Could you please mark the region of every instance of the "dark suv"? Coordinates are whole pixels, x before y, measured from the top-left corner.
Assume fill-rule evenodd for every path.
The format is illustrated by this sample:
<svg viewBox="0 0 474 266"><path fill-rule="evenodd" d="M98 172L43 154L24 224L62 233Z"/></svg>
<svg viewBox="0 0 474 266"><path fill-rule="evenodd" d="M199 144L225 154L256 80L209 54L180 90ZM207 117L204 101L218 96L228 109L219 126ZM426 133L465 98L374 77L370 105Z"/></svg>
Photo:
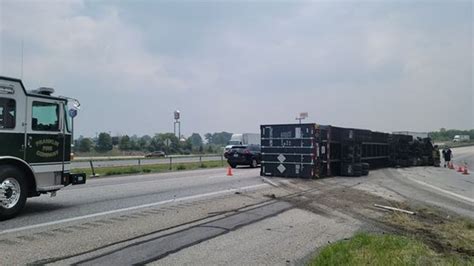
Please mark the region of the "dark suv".
<svg viewBox="0 0 474 266"><path fill-rule="evenodd" d="M257 167L261 162L262 157L260 145L236 145L238 146L233 146L230 150L226 152L226 156L228 163L232 168L236 168L237 165L249 165L253 168Z"/></svg>

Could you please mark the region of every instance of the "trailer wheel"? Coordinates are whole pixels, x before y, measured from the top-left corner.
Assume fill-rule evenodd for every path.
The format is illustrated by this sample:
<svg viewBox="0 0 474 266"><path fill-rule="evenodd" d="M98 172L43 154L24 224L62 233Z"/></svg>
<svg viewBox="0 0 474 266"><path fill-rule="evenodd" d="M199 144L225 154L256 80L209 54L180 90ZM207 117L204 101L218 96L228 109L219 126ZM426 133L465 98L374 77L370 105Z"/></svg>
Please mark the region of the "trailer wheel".
<svg viewBox="0 0 474 266"><path fill-rule="evenodd" d="M5 166L0 169L0 220L4 220L12 218L18 214L22 210L25 205L28 193L27 188L27 184L25 180L24 173L15 167L9 166Z"/></svg>
<svg viewBox="0 0 474 266"><path fill-rule="evenodd" d="M256 159L252 159L250 166L252 168L256 168L258 165L258 163Z"/></svg>

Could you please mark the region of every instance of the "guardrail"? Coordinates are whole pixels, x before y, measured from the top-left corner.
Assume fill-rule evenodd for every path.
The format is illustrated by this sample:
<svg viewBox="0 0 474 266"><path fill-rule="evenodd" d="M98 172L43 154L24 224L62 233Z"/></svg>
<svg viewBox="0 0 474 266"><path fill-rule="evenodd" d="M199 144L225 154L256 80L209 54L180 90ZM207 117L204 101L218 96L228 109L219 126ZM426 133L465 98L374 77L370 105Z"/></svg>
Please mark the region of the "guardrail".
<svg viewBox="0 0 474 266"><path fill-rule="evenodd" d="M223 155L176 155L172 156L168 156L160 158L146 158L142 157L138 158L116 159L112 160L105 160L101 159L97 160L88 160L72 161L71 165L73 169L81 169L90 168L94 176L95 174L95 169L105 167L116 167L137 166L139 167L147 165L165 164L169 164L169 169L172 171L173 165L183 163L199 163L201 164L206 161L221 161L222 166L224 166L224 161L225 159Z"/></svg>
<svg viewBox="0 0 474 266"><path fill-rule="evenodd" d="M72 161L75 162L88 162L92 160L93 161L118 161L122 160L141 159L145 160L156 159L160 159L172 157L175 158L179 158L200 157L198 156L205 157L217 157L222 155L220 154L192 154L188 155L166 155L163 157L146 157L145 155L133 156L93 156L77 157Z"/></svg>

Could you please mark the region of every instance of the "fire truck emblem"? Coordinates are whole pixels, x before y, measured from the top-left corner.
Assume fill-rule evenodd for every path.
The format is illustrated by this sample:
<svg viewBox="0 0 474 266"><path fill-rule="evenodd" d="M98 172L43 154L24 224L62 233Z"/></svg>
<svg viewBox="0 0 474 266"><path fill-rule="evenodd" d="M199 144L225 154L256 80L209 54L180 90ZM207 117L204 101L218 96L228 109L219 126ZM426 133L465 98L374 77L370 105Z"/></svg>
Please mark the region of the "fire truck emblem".
<svg viewBox="0 0 474 266"><path fill-rule="evenodd" d="M59 155L59 143L57 140L51 139L43 139L35 142L35 145L37 149L36 154L38 157L45 158L50 158L55 157Z"/></svg>

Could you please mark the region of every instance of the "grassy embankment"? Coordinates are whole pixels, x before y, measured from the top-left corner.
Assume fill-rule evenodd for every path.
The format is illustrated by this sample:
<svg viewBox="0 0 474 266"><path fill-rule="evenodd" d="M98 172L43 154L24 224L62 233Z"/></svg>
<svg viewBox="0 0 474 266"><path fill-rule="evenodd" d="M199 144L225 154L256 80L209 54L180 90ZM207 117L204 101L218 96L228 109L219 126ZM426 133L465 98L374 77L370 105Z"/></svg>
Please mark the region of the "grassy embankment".
<svg viewBox="0 0 474 266"><path fill-rule="evenodd" d="M378 234L360 233L348 240L340 241L323 248L315 258L310 261L309 265L474 265L474 221L461 218L451 218L447 216L442 216L428 209L423 209L416 216L395 213L387 217L385 222L398 230L399 235L389 234Z"/></svg>
<svg viewBox="0 0 474 266"><path fill-rule="evenodd" d="M95 173L101 176L123 175L128 174L153 173L167 172L174 171L190 170L206 168L214 168L223 167L223 162L219 160L220 161L206 161L201 163L197 162L185 163L177 163L172 165L172 169L170 170L169 164L159 164L136 166L123 166L105 167L95 168ZM78 172L86 173L87 177L92 175L92 170L89 168L85 168L83 169L74 169L73 172L80 173ZM226 162L224 160L224 166L226 166Z"/></svg>

